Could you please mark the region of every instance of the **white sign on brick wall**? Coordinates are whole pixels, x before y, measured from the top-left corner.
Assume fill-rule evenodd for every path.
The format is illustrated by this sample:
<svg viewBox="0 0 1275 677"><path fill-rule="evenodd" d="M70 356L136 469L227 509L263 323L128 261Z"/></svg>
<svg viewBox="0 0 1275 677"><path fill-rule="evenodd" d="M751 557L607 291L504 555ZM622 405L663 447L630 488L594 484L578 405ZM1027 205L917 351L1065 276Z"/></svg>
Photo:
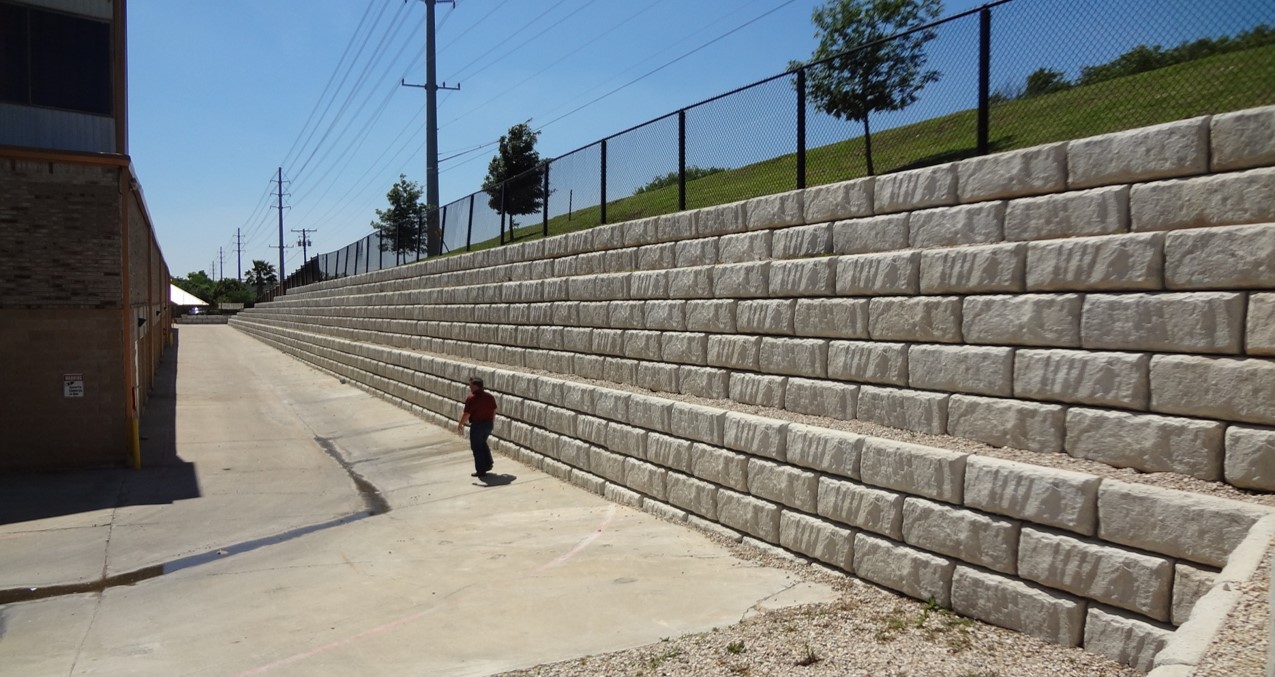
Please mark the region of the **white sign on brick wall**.
<svg viewBox="0 0 1275 677"><path fill-rule="evenodd" d="M77 374L64 374L64 397L69 398L78 398L84 396L84 391L83 374L75 373Z"/></svg>

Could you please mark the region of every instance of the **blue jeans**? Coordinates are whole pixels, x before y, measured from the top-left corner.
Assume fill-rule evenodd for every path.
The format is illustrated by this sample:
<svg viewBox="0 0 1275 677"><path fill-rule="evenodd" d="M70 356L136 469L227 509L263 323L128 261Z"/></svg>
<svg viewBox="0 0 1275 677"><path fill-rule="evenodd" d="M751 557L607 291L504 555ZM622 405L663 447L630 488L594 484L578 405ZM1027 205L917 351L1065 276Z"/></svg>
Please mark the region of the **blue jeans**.
<svg viewBox="0 0 1275 677"><path fill-rule="evenodd" d="M493 431L494 421L471 422L470 421L470 444L474 459L476 471L480 473L490 471L494 465L487 439Z"/></svg>

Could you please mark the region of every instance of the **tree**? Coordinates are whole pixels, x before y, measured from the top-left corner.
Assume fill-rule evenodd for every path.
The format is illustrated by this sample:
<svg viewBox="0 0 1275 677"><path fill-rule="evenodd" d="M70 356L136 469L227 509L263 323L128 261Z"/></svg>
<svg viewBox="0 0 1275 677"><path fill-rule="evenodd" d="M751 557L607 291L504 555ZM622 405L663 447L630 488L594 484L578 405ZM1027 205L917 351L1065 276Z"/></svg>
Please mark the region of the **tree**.
<svg viewBox="0 0 1275 677"><path fill-rule="evenodd" d="M254 260L252 268L245 276L245 282L255 287L258 298L264 295L264 289L267 284L272 285L277 283L277 277L275 269L273 265L263 260Z"/></svg>
<svg viewBox="0 0 1275 677"><path fill-rule="evenodd" d="M427 214L433 207L420 203L422 192L420 185L407 179L405 175L400 174L400 178L387 193L389 208L384 210L375 210L378 219L371 224L378 234L380 252L393 251L396 256L396 264L402 263L407 252L418 252L422 243L422 229Z"/></svg>
<svg viewBox="0 0 1275 677"><path fill-rule="evenodd" d="M253 291L248 285L241 281L233 278L224 278L216 283L213 290L212 301L219 304L224 303L251 303L256 300Z"/></svg>
<svg viewBox="0 0 1275 677"><path fill-rule="evenodd" d="M487 175L481 188L489 195L488 203L491 208L503 216L510 216L530 214L541 210L546 196L543 186L545 167L535 147L540 132L533 131L527 123L520 123L510 128L509 132L500 139L498 152L490 161ZM509 227L511 234L515 223L511 217Z"/></svg>
<svg viewBox="0 0 1275 677"><path fill-rule="evenodd" d="M1070 89L1072 85L1066 78L1062 72L1042 67L1031 73L1027 78L1021 98L1025 99Z"/></svg>
<svg viewBox="0 0 1275 677"><path fill-rule="evenodd" d="M171 279L172 284L189 293L203 300L207 301L213 299L215 283L204 271L193 271L183 278L179 276Z"/></svg>
<svg viewBox="0 0 1275 677"><path fill-rule="evenodd" d="M872 112L901 110L915 102L921 89L939 78L939 71L926 69L925 43L937 36L933 30L920 31L882 42L878 41L937 19L942 9L942 0L828 0L827 4L816 9L812 16L819 42L810 63L836 57L807 70L808 96L818 109L837 118L862 121L868 174L873 174L869 117ZM794 61L789 67L795 70L805 65Z"/></svg>

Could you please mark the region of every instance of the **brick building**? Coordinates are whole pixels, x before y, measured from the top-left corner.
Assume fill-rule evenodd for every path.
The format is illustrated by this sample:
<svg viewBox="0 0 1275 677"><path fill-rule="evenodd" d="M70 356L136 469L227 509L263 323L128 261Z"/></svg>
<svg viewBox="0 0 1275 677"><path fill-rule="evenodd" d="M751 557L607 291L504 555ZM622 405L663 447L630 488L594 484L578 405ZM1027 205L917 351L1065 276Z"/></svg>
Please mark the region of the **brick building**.
<svg viewBox="0 0 1275 677"><path fill-rule="evenodd" d="M0 432L0 470L65 468L140 463L137 426L171 322L168 295L169 276L128 154L125 0L0 0Z"/></svg>

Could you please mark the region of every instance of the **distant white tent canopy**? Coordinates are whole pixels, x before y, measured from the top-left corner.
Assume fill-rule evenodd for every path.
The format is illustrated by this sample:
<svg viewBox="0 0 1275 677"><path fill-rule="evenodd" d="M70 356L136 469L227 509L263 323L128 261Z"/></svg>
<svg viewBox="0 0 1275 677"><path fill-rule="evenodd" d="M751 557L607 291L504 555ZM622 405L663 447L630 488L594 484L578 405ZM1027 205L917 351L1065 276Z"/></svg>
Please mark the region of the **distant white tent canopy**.
<svg viewBox="0 0 1275 677"><path fill-rule="evenodd" d="M207 306L208 304L197 297L174 285L170 284L170 299L172 304L183 306Z"/></svg>

